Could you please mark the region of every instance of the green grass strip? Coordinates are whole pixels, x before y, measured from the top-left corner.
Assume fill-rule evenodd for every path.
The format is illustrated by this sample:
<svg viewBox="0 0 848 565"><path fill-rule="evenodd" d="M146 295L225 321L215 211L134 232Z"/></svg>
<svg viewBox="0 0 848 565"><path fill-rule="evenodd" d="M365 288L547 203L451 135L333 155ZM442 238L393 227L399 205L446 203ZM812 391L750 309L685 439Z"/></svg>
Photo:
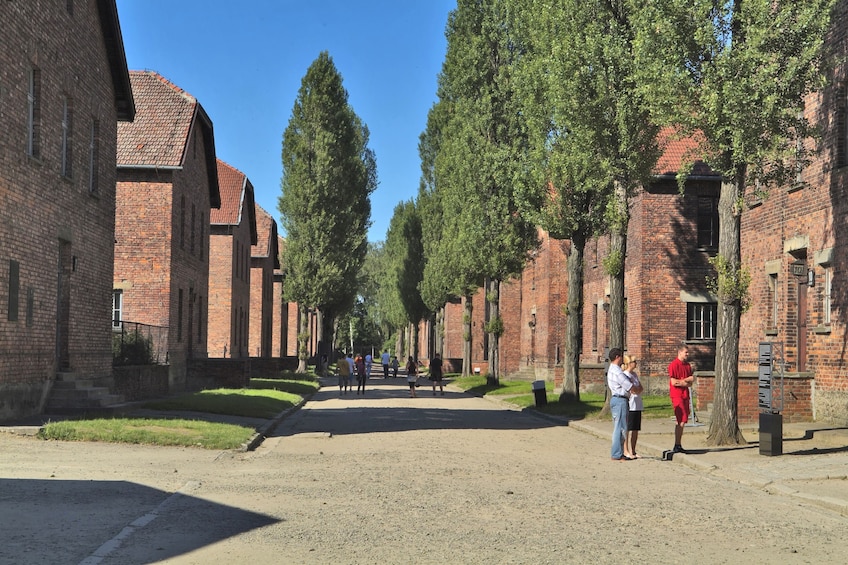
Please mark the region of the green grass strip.
<svg viewBox="0 0 848 565"><path fill-rule="evenodd" d="M260 418L271 418L284 410L293 406L301 400L301 396L293 393L270 389L213 389L162 400L145 403L144 408L156 410L191 411L238 416Z"/></svg>
<svg viewBox="0 0 848 565"><path fill-rule="evenodd" d="M173 446L198 447L217 450L237 448L250 439L255 432L254 428L228 424L214 423L195 420L173 419L135 419L117 418L106 419L78 420L48 423L39 433L39 437L46 440L85 441Z"/></svg>

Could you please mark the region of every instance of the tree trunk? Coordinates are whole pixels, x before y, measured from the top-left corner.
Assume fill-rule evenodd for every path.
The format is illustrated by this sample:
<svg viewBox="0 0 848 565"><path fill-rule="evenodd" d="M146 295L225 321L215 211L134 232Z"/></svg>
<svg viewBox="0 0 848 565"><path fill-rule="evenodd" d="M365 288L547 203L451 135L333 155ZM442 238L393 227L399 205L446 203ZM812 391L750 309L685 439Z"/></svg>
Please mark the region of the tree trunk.
<svg viewBox="0 0 848 565"><path fill-rule="evenodd" d="M419 323L413 323L409 325L410 329L410 336L411 354L416 362L417 363L419 359Z"/></svg>
<svg viewBox="0 0 848 565"><path fill-rule="evenodd" d="M310 338L309 327L309 315L305 306L298 304L298 319L299 325L297 338L298 342L298 360L297 373L305 373L307 370L308 344Z"/></svg>
<svg viewBox="0 0 848 565"><path fill-rule="evenodd" d="M629 213L626 189L622 183L616 181L614 189L616 212L616 216L610 235L610 258L608 265L610 280L610 290L609 347L624 350L625 292L624 284L625 274L626 242L629 219Z"/></svg>
<svg viewBox="0 0 848 565"><path fill-rule="evenodd" d="M463 322L463 363L462 376L470 376L472 373L472 325L473 303L471 294L466 294L463 300L464 305Z"/></svg>
<svg viewBox="0 0 848 565"><path fill-rule="evenodd" d="M740 172L736 177L722 182L719 200L719 235L718 256L726 265L727 269L719 269L719 295L716 337L715 386L713 405L707 439L708 445L737 445L745 442L738 425L738 369L741 299L737 291L728 291L721 281L728 273L737 277L741 267L740 239L741 209L739 204L740 189L744 181L744 172Z"/></svg>
<svg viewBox="0 0 848 565"><path fill-rule="evenodd" d="M568 293L567 302L566 327L563 389L560 396L562 402L580 401L579 361L582 344L583 289L584 271L584 255L586 238L583 233L573 235L567 260Z"/></svg>
<svg viewBox="0 0 848 565"><path fill-rule="evenodd" d="M490 326L488 333L489 337L488 349L489 375L488 381L492 384L498 384L500 375L499 372L499 338L502 332L502 326L499 314L499 289L500 281L496 279L489 279L487 286L486 303L489 314L488 318Z"/></svg>

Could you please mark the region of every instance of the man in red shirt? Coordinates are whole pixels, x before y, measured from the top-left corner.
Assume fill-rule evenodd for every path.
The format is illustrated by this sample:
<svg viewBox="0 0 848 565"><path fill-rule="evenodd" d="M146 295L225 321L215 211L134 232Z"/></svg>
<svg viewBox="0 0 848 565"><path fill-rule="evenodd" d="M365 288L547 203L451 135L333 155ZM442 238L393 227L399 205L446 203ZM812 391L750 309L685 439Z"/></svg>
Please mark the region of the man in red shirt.
<svg viewBox="0 0 848 565"><path fill-rule="evenodd" d="M669 392L676 419L674 453L686 453L681 444L684 426L688 421L690 406L690 394L689 389L692 385L694 380L693 372L688 360L688 347L682 344L678 349L677 358L672 361L668 367L669 381Z"/></svg>

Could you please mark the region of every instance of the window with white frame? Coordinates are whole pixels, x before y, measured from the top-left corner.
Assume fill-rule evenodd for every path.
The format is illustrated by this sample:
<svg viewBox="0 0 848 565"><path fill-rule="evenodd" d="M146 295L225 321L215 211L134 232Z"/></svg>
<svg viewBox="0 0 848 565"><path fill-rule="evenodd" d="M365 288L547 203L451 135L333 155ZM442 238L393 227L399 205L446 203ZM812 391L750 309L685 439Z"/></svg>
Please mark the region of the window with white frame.
<svg viewBox="0 0 848 565"><path fill-rule="evenodd" d="M687 303L687 340L715 340L716 333L717 311L717 303L704 303L697 302L693 303Z"/></svg>
<svg viewBox="0 0 848 565"><path fill-rule="evenodd" d="M823 325L829 326L831 323L832 297L831 293L833 272L832 266L828 264L823 264L822 299L822 321Z"/></svg>
<svg viewBox="0 0 848 565"><path fill-rule="evenodd" d="M112 326L113 330L121 330L122 324L122 290L117 289L113 291L112 320Z"/></svg>

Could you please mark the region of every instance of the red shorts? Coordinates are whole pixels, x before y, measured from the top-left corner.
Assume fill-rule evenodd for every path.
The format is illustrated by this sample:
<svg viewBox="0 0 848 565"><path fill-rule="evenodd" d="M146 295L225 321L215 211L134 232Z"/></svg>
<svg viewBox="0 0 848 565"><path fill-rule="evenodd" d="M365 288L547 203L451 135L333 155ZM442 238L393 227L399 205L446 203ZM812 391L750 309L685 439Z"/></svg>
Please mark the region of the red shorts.
<svg viewBox="0 0 848 565"><path fill-rule="evenodd" d="M672 399L672 402L674 413L678 424L684 424L688 422L690 406L689 398L680 397Z"/></svg>

